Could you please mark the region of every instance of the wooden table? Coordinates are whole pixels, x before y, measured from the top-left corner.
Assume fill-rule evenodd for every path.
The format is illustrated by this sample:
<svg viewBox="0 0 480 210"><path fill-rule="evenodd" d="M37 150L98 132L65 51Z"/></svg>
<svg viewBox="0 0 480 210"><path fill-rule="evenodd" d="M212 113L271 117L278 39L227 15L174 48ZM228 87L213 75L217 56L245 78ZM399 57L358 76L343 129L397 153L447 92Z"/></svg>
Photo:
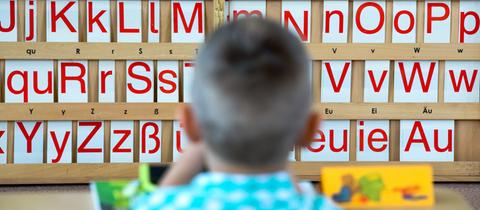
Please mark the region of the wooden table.
<svg viewBox="0 0 480 210"><path fill-rule="evenodd" d="M10 193L0 193L0 209L17 210L86 210L93 209L93 204L89 190L81 192L32 192ZM441 188L435 189L436 199L436 203L434 208L411 208L421 210L425 209L446 210L468 210L472 209L463 198L457 193L451 190ZM399 209L407 209L405 208L381 208L390 210Z"/></svg>

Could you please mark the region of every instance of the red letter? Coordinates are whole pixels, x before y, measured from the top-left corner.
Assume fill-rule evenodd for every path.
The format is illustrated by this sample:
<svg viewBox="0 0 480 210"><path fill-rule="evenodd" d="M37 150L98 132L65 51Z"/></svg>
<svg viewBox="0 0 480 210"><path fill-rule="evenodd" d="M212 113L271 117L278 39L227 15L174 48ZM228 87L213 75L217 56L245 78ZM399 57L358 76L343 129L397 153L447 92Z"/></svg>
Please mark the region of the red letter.
<svg viewBox="0 0 480 210"><path fill-rule="evenodd" d="M52 14L51 20L52 28L52 32L56 32L57 25L56 24L56 23L60 17L64 22L71 32L77 32L76 30L70 22L66 17L65 15L66 11L72 7L76 2L74 1L69 2L57 15L56 12L56 3L57 2L53 1L51 3L51 16Z"/></svg>
<svg viewBox="0 0 480 210"><path fill-rule="evenodd" d="M460 75L458 79L458 82L455 82L455 76L453 70L449 70L449 73L453 88L455 92L459 92L460 90L461 85L462 81L465 81L465 84L467 92L472 92L472 91L478 71L478 69L475 69L474 68L472 77L469 82L467 78L466 70L460 70Z"/></svg>
<svg viewBox="0 0 480 210"><path fill-rule="evenodd" d="M114 147L113 146L112 152L125 153L131 152L133 150L130 148L120 148L121 146L126 140L131 133L131 130L114 130L113 133L116 134L123 134L123 135Z"/></svg>
<svg viewBox="0 0 480 210"><path fill-rule="evenodd" d="M478 32L480 27L480 19L479 14L474 12L475 11L469 11L467 12L461 12L460 17L460 43L464 43L465 34L472 35ZM475 20L475 24L473 28L471 30L467 30L465 27L465 23L467 16L468 16L471 15Z"/></svg>
<svg viewBox="0 0 480 210"><path fill-rule="evenodd" d="M24 39L27 41L32 41L34 37L35 32L34 29L34 9L32 8L29 8L28 13L29 24L28 29L29 35ZM29 5L33 8L34 2L33 0L29 0Z"/></svg>
<svg viewBox="0 0 480 210"><path fill-rule="evenodd" d="M57 138L57 137L54 131L50 131L50 134L52 138L55 148L57 152L57 157L54 159L52 159L52 163L58 163L60 160L65 149L68 138L69 134L70 136L70 131L67 131L65 134L61 145L59 145Z"/></svg>
<svg viewBox="0 0 480 210"><path fill-rule="evenodd" d="M157 33L159 32L158 29L155 28L155 4L156 3L152 2L150 4L150 31L153 33Z"/></svg>
<svg viewBox="0 0 480 210"><path fill-rule="evenodd" d="M119 13L120 19L119 21L120 27L119 31L125 33L138 33L141 31L137 28L125 28L125 21L124 2L119 2Z"/></svg>
<svg viewBox="0 0 480 210"><path fill-rule="evenodd" d="M432 22L435 21L439 21L446 20L448 17L450 13L450 10L447 4L443 3L427 3L427 33L432 33ZM443 8L445 12L443 16L438 17L434 17L432 16L433 14L432 9L433 11L433 7L441 7Z"/></svg>
<svg viewBox="0 0 480 210"><path fill-rule="evenodd" d="M409 33L413 30L415 22L414 16L410 11L406 10L401 10L395 15L394 22L394 27L397 32L401 34L405 34ZM407 29L403 30L400 28L399 23L399 19L401 15L405 15L404 14L408 16L409 20L409 25Z"/></svg>
<svg viewBox="0 0 480 210"><path fill-rule="evenodd" d="M102 32L105 33L107 32L104 26L100 20L100 17L107 11L105 10L101 10L94 18L93 15L93 2L88 2L88 30L89 32L93 32L93 24L96 23Z"/></svg>
<svg viewBox="0 0 480 210"><path fill-rule="evenodd" d="M4 135L5 131L0 131L0 138ZM5 154L4 150L1 148L0 149L0 154Z"/></svg>
<svg viewBox="0 0 480 210"><path fill-rule="evenodd" d="M10 18L9 16L10 21L10 25L6 28L3 27L1 23L0 24L0 32L10 32L14 29L15 25L15 2L14 0L10 0L10 6L9 4L10 14Z"/></svg>
<svg viewBox="0 0 480 210"><path fill-rule="evenodd" d="M39 93L37 94L53 93L53 86L52 82L53 80L53 76L51 71L48 71L47 85L45 89L43 90L42 90L39 88L38 73L39 72L35 71L33 73L33 86L34 92Z"/></svg>
<svg viewBox="0 0 480 210"><path fill-rule="evenodd" d="M325 142L325 138L324 133L320 130L317 129L316 132L321 136L318 138L314 138L312 142L313 144L313 142L317 142L324 143ZM324 151L322 150L326 147L324 146L326 145L322 144L317 148L314 148L310 145L309 144L306 148L312 152L315 152L313 153Z"/></svg>
<svg viewBox="0 0 480 210"><path fill-rule="evenodd" d="M438 152L451 152L453 151L452 147L453 131L450 129L448 129L448 140L447 144L444 148L440 148L438 144L439 144L438 140L438 129L434 129L434 149Z"/></svg>
<svg viewBox="0 0 480 210"><path fill-rule="evenodd" d="M32 130L31 134L28 134L25 127L24 126L23 122L18 121L17 124L21 131L27 142L27 153L32 153L32 141L35 135L39 129L41 124L41 122L36 122Z"/></svg>
<svg viewBox="0 0 480 210"><path fill-rule="evenodd" d="M181 6L179 2L175 2L173 3L174 21L174 33L178 33L178 17L180 14L182 22L185 29L186 33L190 33L193 27L195 16L198 15L198 33L203 33L203 17L202 19L203 14L202 7L202 3L195 3L194 9L192 13L192 16L188 25L187 27L187 25L185 17Z"/></svg>
<svg viewBox="0 0 480 210"><path fill-rule="evenodd" d="M339 33L343 33L344 16L342 12L338 10L334 10L332 11L326 11L325 19L326 17L325 24L325 32L328 33L330 32L330 22L331 16L335 14L338 15L339 19Z"/></svg>
<svg viewBox="0 0 480 210"><path fill-rule="evenodd" d="M133 68L137 66L141 66L144 67L147 72L150 72L150 68L146 63L142 62L133 62L128 68L128 76L132 77L132 78L140 80L145 82L146 83L146 87L143 89L139 90L135 89L131 83L128 83L127 86L129 90L130 91L137 94L142 94L147 92L151 89L152 85L152 83L149 79L148 77L136 74L133 72Z"/></svg>
<svg viewBox="0 0 480 210"><path fill-rule="evenodd" d="M242 15L246 16L247 17L251 17L249 16L256 15L257 17L261 17L263 16L261 11L257 10L248 11L246 10L234 10L233 13L234 17L234 21L237 21L239 16Z"/></svg>
<svg viewBox="0 0 480 210"><path fill-rule="evenodd" d="M23 100L24 102L28 102L28 83L27 85L28 79L28 75L27 71L23 71L15 70L10 73L7 78L7 87L10 92L16 95L18 94L22 94L23 92ZM21 76L23 81L23 85L21 89L17 90L16 91L13 87L13 78L16 74L17 75Z"/></svg>
<svg viewBox="0 0 480 210"><path fill-rule="evenodd" d="M176 150L180 153L184 152L183 151L182 147L181 146L181 131L179 130L177 130L175 136L176 134Z"/></svg>
<svg viewBox="0 0 480 210"><path fill-rule="evenodd" d="M102 126L102 123L100 122L79 122L79 126L92 126L94 127L87 137L85 138L78 149L78 153L85 153L102 152L102 148L86 148L87 145L93 137L99 130Z"/></svg>
<svg viewBox="0 0 480 210"><path fill-rule="evenodd" d="M301 38L302 41L308 41L308 24L309 26L308 19L308 11L304 11L304 29L303 33L302 31L293 17L290 11L284 11L284 27L287 28L288 28L288 23L291 22L294 27L296 32L298 33Z"/></svg>
<svg viewBox="0 0 480 210"><path fill-rule="evenodd" d="M148 138L153 139L155 143L155 147L152 149L148 150L148 153L151 154L155 153L159 150L161 141L160 140L158 137L159 128L156 123L151 122L147 122L142 126L141 133L142 149L142 153L146 153L146 133L147 127L151 126L154 129L152 133L148 135Z"/></svg>
<svg viewBox="0 0 480 210"><path fill-rule="evenodd" d="M167 89L162 85L158 85L161 87L159 87L162 92L168 94L175 92L175 91L177 88L177 84L173 81L165 79L164 76L166 74L171 74L173 78L177 78L177 76L176 72L172 70L166 69L167 70L162 70L159 74L159 82L169 85L172 88Z"/></svg>
<svg viewBox="0 0 480 210"><path fill-rule="evenodd" d="M373 71L372 70L368 70L368 74L373 87L374 92L379 92L385 79L387 74L387 70L383 70L382 73L380 80L378 84L376 84L374 77Z"/></svg>
<svg viewBox="0 0 480 210"><path fill-rule="evenodd" d="M428 142L426 138L425 133L423 129L422 125L420 121L415 121L411 132L405 149L405 152L408 152L410 149L412 143L421 143L424 145L425 151L430 152L430 146L429 148ZM420 136L422 136L418 139L414 139L414 138L417 128L420 133Z"/></svg>
<svg viewBox="0 0 480 210"><path fill-rule="evenodd" d="M62 62L61 65L61 79L60 77L61 83L60 93L65 93L66 91L66 81L69 80L75 80L79 82L80 83L81 93L86 93L86 84L84 79L82 78L86 75L86 70L84 65L80 63L70 62ZM80 74L77 76L67 76L66 73L66 67L78 67L80 70Z"/></svg>
<svg viewBox="0 0 480 210"><path fill-rule="evenodd" d="M367 2L359 6L356 14L355 19L357 27L362 33L369 34L373 34L378 32L379 31L380 31L384 24L384 12L381 6L378 4L374 2ZM361 24L361 20L360 19L362 10L369 6L371 6L377 9L379 13L380 19L379 17L379 22L376 28L369 30L365 29Z"/></svg>
<svg viewBox="0 0 480 210"><path fill-rule="evenodd" d="M331 81L334 92L338 93L340 90L342 86L347 72L350 65L350 62L345 63L342 73L339 80L338 85L335 81L335 79L332 71L331 66L329 62L325 62L325 64L330 81Z"/></svg>
<svg viewBox="0 0 480 210"><path fill-rule="evenodd" d="M106 71L102 71L101 74L100 85L101 93L106 93L106 80L107 76L111 76L113 75L113 71L112 70L108 70Z"/></svg>
<svg viewBox="0 0 480 210"><path fill-rule="evenodd" d="M405 90L408 94L410 92L412 87L414 78L416 73L418 72L422 89L424 93L428 92L434 69L435 65L435 62L431 62L429 72L427 77L427 81L424 80L422 71L421 70L420 63L415 61L412 72L409 79L408 83L407 84L404 66L403 62L399 62L400 72L402 77L402 81L405 88Z"/></svg>
<svg viewBox="0 0 480 210"><path fill-rule="evenodd" d="M334 131L332 128L329 132L330 141L329 145L332 152L342 152L342 151L346 152L347 150L348 131L347 130L343 130L343 142L341 147L337 148L335 148L334 141Z"/></svg>

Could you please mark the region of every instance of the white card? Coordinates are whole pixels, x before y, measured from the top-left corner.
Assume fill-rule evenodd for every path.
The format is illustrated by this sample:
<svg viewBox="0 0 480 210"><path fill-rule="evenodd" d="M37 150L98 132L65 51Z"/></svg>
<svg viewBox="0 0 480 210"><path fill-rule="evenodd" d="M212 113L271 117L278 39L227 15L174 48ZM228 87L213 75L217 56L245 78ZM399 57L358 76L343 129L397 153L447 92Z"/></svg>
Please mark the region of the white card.
<svg viewBox="0 0 480 210"><path fill-rule="evenodd" d="M389 120L357 120L356 151L356 161L389 161Z"/></svg>
<svg viewBox="0 0 480 210"><path fill-rule="evenodd" d="M98 99L100 103L111 103L115 102L115 61L111 60L99 60L98 63L98 76L99 80L98 87Z"/></svg>
<svg viewBox="0 0 480 210"><path fill-rule="evenodd" d="M295 147L293 147L291 151L289 153L288 160L291 161L296 161L295 154Z"/></svg>
<svg viewBox="0 0 480 210"><path fill-rule="evenodd" d="M349 140L350 120L323 120L320 124L315 133L314 139L310 146L302 148L301 155L301 161L349 161Z"/></svg>
<svg viewBox="0 0 480 210"><path fill-rule="evenodd" d="M37 0L26 0L25 3L25 24L24 28L25 34L25 41L28 42L36 42L37 40Z"/></svg>
<svg viewBox="0 0 480 210"><path fill-rule="evenodd" d="M72 163L72 121L47 121L47 163Z"/></svg>
<svg viewBox="0 0 480 210"><path fill-rule="evenodd" d="M111 42L110 33L111 29L110 28L110 0L87 0L87 13L86 17L87 31L87 42Z"/></svg>
<svg viewBox="0 0 480 210"><path fill-rule="evenodd" d="M78 17L79 17L78 0L46 0L46 38L47 42L78 42L79 40L78 26L79 22Z"/></svg>
<svg viewBox="0 0 480 210"><path fill-rule="evenodd" d="M451 5L450 0L446 1L429 0L425 0L425 7L424 37L424 43L450 43L450 39L451 15L450 16L451 10Z"/></svg>
<svg viewBox="0 0 480 210"><path fill-rule="evenodd" d="M171 33L171 37L172 43L199 43L204 42L205 34L205 14L204 1L202 0L180 1L176 0L172 0L171 3L171 24L172 28Z"/></svg>
<svg viewBox="0 0 480 210"><path fill-rule="evenodd" d="M174 162L178 160L178 159L183 152L183 148L184 150L188 144L188 138L184 130L183 131L183 126L181 125L179 121L174 121L173 124L173 136L174 134L173 141L173 160Z"/></svg>
<svg viewBox="0 0 480 210"><path fill-rule="evenodd" d="M480 77L479 72L480 66L480 62L476 61L445 61L444 102L462 102L467 103L471 102L476 103L480 102L480 87L479 89Z"/></svg>
<svg viewBox="0 0 480 210"><path fill-rule="evenodd" d="M389 83L390 61L386 60L387 61L365 60L364 84L364 102L371 102L375 103L382 102L388 102Z"/></svg>
<svg viewBox="0 0 480 210"><path fill-rule="evenodd" d="M15 42L18 40L17 37L17 9L18 7L17 0L2 0L4 1L0 1L0 41L3 42Z"/></svg>
<svg viewBox="0 0 480 210"><path fill-rule="evenodd" d="M8 141L7 143L8 137L7 133L8 131L7 127L8 123L5 121L0 121L0 164L6 164L7 162L7 155L8 147L7 149Z"/></svg>
<svg viewBox="0 0 480 210"><path fill-rule="evenodd" d="M44 127L42 121L16 121L14 128L14 158L13 163L18 164L39 163L43 163L43 147Z"/></svg>
<svg viewBox="0 0 480 210"><path fill-rule="evenodd" d="M433 103L437 102L438 90L438 61L395 61L394 90L394 102L431 102Z"/></svg>
<svg viewBox="0 0 480 210"><path fill-rule="evenodd" d="M474 0L461 0L459 8L459 43L480 43L480 1Z"/></svg>
<svg viewBox="0 0 480 210"><path fill-rule="evenodd" d="M302 42L306 43L310 42L311 32L311 0L282 0L282 25L298 37Z"/></svg>
<svg viewBox="0 0 480 210"><path fill-rule="evenodd" d="M141 32L142 26L142 5L142 1L121 0L117 0L117 42L142 42L142 36Z"/></svg>
<svg viewBox="0 0 480 210"><path fill-rule="evenodd" d="M126 102L154 102L154 68L153 61L126 61Z"/></svg>
<svg viewBox="0 0 480 210"><path fill-rule="evenodd" d="M323 24L322 43L347 43L348 39L348 28L349 14L348 10L349 10L349 1L328 0L324 0L323 20Z"/></svg>
<svg viewBox="0 0 480 210"><path fill-rule="evenodd" d="M88 102L88 61L84 60L59 60L58 63L58 102L63 103L77 103Z"/></svg>
<svg viewBox="0 0 480 210"><path fill-rule="evenodd" d="M140 121L140 143L139 162L143 162L156 163L161 162L161 157L162 127L162 121Z"/></svg>
<svg viewBox="0 0 480 210"><path fill-rule="evenodd" d="M194 68L195 63L192 61L184 61L183 64L183 102L188 103L192 101L192 85L194 76L195 66Z"/></svg>
<svg viewBox="0 0 480 210"><path fill-rule="evenodd" d="M225 7L226 9L229 8L229 13L225 21L228 22L237 20L241 18L253 16L260 17L266 17L266 0L232 0L234 1L229 1L229 7Z"/></svg>
<svg viewBox="0 0 480 210"><path fill-rule="evenodd" d="M375 0L371 1L363 0L354 0L353 5L353 13L354 15L353 20L352 42L355 43L385 43L386 12L386 6L384 0Z"/></svg>
<svg viewBox="0 0 480 210"><path fill-rule="evenodd" d="M346 103L350 102L351 88L351 61L344 61L337 60L333 61L322 61L321 87L321 102L342 102Z"/></svg>
<svg viewBox="0 0 480 210"><path fill-rule="evenodd" d="M148 42L154 43L156 42L160 42L160 0L149 0L148 7Z"/></svg>
<svg viewBox="0 0 480 210"><path fill-rule="evenodd" d="M402 0L393 0L393 15L392 38L392 43L416 43L416 27L417 3L416 1Z"/></svg>
<svg viewBox="0 0 480 210"><path fill-rule="evenodd" d="M133 143L134 139L133 135L134 129L134 121L111 121L110 138L110 163L129 163L133 162Z"/></svg>
<svg viewBox="0 0 480 210"><path fill-rule="evenodd" d="M157 102L179 102L179 61L157 61L157 82L158 86L157 93Z"/></svg>
<svg viewBox="0 0 480 210"><path fill-rule="evenodd" d="M104 128L103 121L78 121L77 128L77 163L104 163Z"/></svg>
<svg viewBox="0 0 480 210"><path fill-rule="evenodd" d="M454 161L454 120L400 120L400 161Z"/></svg>
<svg viewBox="0 0 480 210"><path fill-rule="evenodd" d="M53 60L5 60L5 103L22 103L26 102L45 103L54 103L53 90L54 79L53 72Z"/></svg>

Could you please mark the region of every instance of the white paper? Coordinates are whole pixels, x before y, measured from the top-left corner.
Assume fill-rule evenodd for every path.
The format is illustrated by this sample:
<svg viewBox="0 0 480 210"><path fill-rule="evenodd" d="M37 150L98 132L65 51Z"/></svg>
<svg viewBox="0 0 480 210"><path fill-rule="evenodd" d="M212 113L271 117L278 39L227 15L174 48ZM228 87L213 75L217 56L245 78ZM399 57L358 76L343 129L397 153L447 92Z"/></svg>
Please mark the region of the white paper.
<svg viewBox="0 0 480 210"><path fill-rule="evenodd" d="M110 23L110 0L87 0L87 14L86 19L87 29L86 27L87 35L87 42L111 42L110 30L111 32Z"/></svg>
<svg viewBox="0 0 480 210"><path fill-rule="evenodd" d="M78 17L79 17L78 0L46 0L46 38L47 42L78 42L79 40L78 26L79 22ZM56 9L53 12L52 8Z"/></svg>
<svg viewBox="0 0 480 210"><path fill-rule="evenodd" d="M104 126L103 121L78 121L77 128L77 163L104 163Z"/></svg>
<svg viewBox="0 0 480 210"><path fill-rule="evenodd" d="M400 161L454 161L454 120L400 120Z"/></svg>
<svg viewBox="0 0 480 210"><path fill-rule="evenodd" d="M24 122L16 121L14 128L14 158L13 163L16 164L41 163L43 163L43 146L44 126L42 121L22 121Z"/></svg>
<svg viewBox="0 0 480 210"><path fill-rule="evenodd" d="M154 102L154 68L153 61L126 61L126 102Z"/></svg>
<svg viewBox="0 0 480 210"><path fill-rule="evenodd" d="M408 0L393 0L393 15L392 38L392 43L416 43L416 38L417 2Z"/></svg>
<svg viewBox="0 0 480 210"><path fill-rule="evenodd" d="M232 0L234 1L229 1L229 14L225 21L228 22L237 20L241 18L253 16L260 17L266 17L266 1L264 0Z"/></svg>
<svg viewBox="0 0 480 210"><path fill-rule="evenodd" d="M47 163L72 163L72 121L47 121Z"/></svg>
<svg viewBox="0 0 480 210"><path fill-rule="evenodd" d="M142 13L142 1L118 0L117 3L117 42L142 42Z"/></svg>
<svg viewBox="0 0 480 210"><path fill-rule="evenodd" d="M301 161L349 161L349 140L350 120L323 120L320 124L315 133L314 139L310 146L302 148L301 155Z"/></svg>
<svg viewBox="0 0 480 210"><path fill-rule="evenodd" d="M171 0L171 26L172 28L171 33L171 37L172 43L199 43L204 42L205 34L205 8L203 0L180 1L176 0Z"/></svg>
<svg viewBox="0 0 480 210"><path fill-rule="evenodd" d="M133 162L133 143L134 139L133 135L134 129L133 121L111 121L110 138L110 163L129 163Z"/></svg>
<svg viewBox="0 0 480 210"><path fill-rule="evenodd" d="M24 28L25 36L25 41L28 42L36 42L37 40L37 0L29 0L25 1L25 24Z"/></svg>
<svg viewBox="0 0 480 210"><path fill-rule="evenodd" d="M355 43L385 43L386 8L384 0L375 0L371 1L363 0L354 0L353 5L353 13L354 15L353 20L352 42Z"/></svg>
<svg viewBox="0 0 480 210"><path fill-rule="evenodd" d="M83 103L88 102L88 62L85 60L62 60L58 62L58 102L63 103Z"/></svg>
<svg viewBox="0 0 480 210"><path fill-rule="evenodd" d="M390 61L387 60L385 61L365 60L364 84L364 102L369 102L375 103L384 102L388 102L389 87L389 83Z"/></svg>
<svg viewBox="0 0 480 210"><path fill-rule="evenodd" d="M357 120L356 151L356 161L389 161L389 120Z"/></svg>
<svg viewBox="0 0 480 210"><path fill-rule="evenodd" d="M4 1L0 1L0 41L3 42L15 42L18 40L17 37L17 25L18 27L17 9L18 7L17 0L2 0Z"/></svg>
<svg viewBox="0 0 480 210"><path fill-rule="evenodd" d="M282 25L287 28L303 42L305 43L309 43L311 38L311 0L282 0Z"/></svg>
<svg viewBox="0 0 480 210"><path fill-rule="evenodd" d="M173 161L176 162L188 144L188 138L179 121L174 121L173 124L173 136L174 134L173 141Z"/></svg>
<svg viewBox="0 0 480 210"><path fill-rule="evenodd" d="M424 43L450 43L451 13L451 5L449 0L447 1L425 0L425 16L424 21L425 19L424 26ZM444 6L438 6L442 4Z"/></svg>
<svg viewBox="0 0 480 210"><path fill-rule="evenodd" d="M438 90L438 61L395 61L394 91L394 102L430 102L434 103L437 102Z"/></svg>
<svg viewBox="0 0 480 210"><path fill-rule="evenodd" d="M159 42L160 42L160 0L149 0L148 7L148 42L152 43Z"/></svg>
<svg viewBox="0 0 480 210"><path fill-rule="evenodd" d="M111 60L99 60L98 65L98 70L99 68L98 75L99 80L98 93L98 99L100 103L111 103L115 102L115 68L115 61Z"/></svg>
<svg viewBox="0 0 480 210"><path fill-rule="evenodd" d="M161 157L162 127L162 121L140 121L140 141L139 162L143 162L156 163L161 162Z"/></svg>
<svg viewBox="0 0 480 210"><path fill-rule="evenodd" d="M459 8L459 43L480 43L480 1L474 0L461 0Z"/></svg>
<svg viewBox="0 0 480 210"><path fill-rule="evenodd" d="M324 0L323 21L322 43L347 43L348 39L348 31L349 11L348 13L349 8L348 1L328 0Z"/></svg>
<svg viewBox="0 0 480 210"><path fill-rule="evenodd" d="M5 121L0 121L0 164L6 164L7 162L7 156L8 146L7 148L8 143L8 141L7 143L8 137L7 132L8 132L7 128L7 124L9 124Z"/></svg>
<svg viewBox="0 0 480 210"><path fill-rule="evenodd" d="M179 61L157 61L157 83L158 87L157 92L157 102L179 102Z"/></svg>
<svg viewBox="0 0 480 210"><path fill-rule="evenodd" d="M183 64L183 102L188 103L192 101L192 85L194 76L195 66L194 68L195 64L193 61L184 61Z"/></svg>
<svg viewBox="0 0 480 210"><path fill-rule="evenodd" d="M476 61L445 61L444 102L451 102L476 103L480 102L480 90L479 86L480 80L480 62Z"/></svg>
<svg viewBox="0 0 480 210"><path fill-rule="evenodd" d="M346 103L350 102L351 88L351 61L322 61L321 87L321 102L342 102Z"/></svg>

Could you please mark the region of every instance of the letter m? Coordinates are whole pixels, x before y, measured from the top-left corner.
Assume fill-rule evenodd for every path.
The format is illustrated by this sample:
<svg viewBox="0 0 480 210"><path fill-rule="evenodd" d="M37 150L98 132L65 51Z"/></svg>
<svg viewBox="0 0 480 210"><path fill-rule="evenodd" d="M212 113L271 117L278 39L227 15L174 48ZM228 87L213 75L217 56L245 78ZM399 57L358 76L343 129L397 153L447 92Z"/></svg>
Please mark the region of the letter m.
<svg viewBox="0 0 480 210"><path fill-rule="evenodd" d="M173 2L173 19L174 33L178 33L179 29L178 28L179 21L178 19L180 15L184 29L185 28L185 33L191 33L193 26L195 22L195 16L197 16L198 20L198 33L203 33L203 6L202 8L203 4L204 3L200 2L195 3L192 13L192 15L189 21L188 25L180 2Z"/></svg>

